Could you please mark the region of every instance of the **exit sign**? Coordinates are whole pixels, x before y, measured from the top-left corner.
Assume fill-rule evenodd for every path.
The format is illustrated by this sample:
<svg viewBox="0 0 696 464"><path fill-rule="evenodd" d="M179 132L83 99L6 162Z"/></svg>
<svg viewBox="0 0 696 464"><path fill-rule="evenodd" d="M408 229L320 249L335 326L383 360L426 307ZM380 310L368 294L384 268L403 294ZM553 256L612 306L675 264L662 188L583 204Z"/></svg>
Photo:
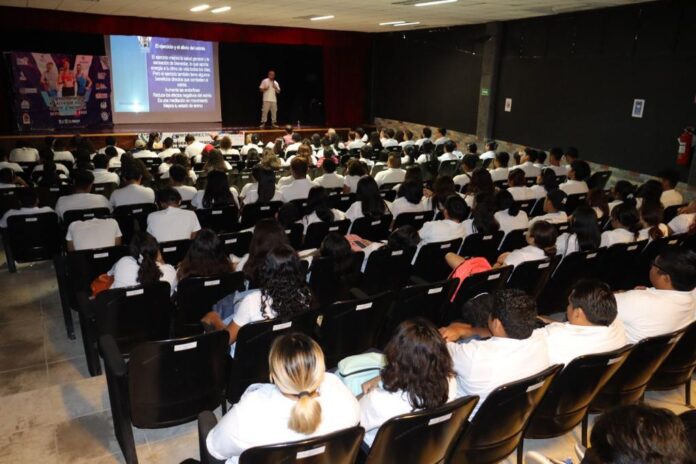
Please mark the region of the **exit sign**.
<svg viewBox="0 0 696 464"><path fill-rule="evenodd" d="M489 96L489 88L481 88L481 96Z"/></svg>

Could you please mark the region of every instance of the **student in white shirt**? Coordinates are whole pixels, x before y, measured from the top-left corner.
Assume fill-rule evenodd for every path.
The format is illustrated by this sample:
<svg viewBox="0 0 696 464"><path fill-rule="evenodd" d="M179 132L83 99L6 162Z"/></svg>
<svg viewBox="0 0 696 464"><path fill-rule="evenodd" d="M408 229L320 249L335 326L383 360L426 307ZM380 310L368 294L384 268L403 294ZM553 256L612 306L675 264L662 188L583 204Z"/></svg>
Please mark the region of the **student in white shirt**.
<svg viewBox="0 0 696 464"><path fill-rule="evenodd" d="M413 181L405 181L399 187L396 200L392 204L390 209L395 221L401 213L416 213L428 211L429 208L427 198L423 197L423 185Z"/></svg>
<svg viewBox="0 0 696 464"><path fill-rule="evenodd" d="M28 143L22 141L18 141L16 147L10 151L9 157L9 161L17 163L21 162L34 163L39 162L39 151L35 148L31 147Z"/></svg>
<svg viewBox="0 0 696 464"><path fill-rule="evenodd" d="M5 212L0 221L0 228L5 229L8 227L8 218L14 216L22 216L39 214L44 213L54 213L53 209L47 206L41 207L38 206L38 196L36 192L33 188L23 188L18 190L16 194L20 207L19 209L11 209Z"/></svg>
<svg viewBox="0 0 696 464"><path fill-rule="evenodd" d="M558 186L568 195L587 193L589 189L586 182L589 178L591 174L591 171L588 163L581 160L577 160L573 162L568 173L568 180Z"/></svg>
<svg viewBox="0 0 696 464"><path fill-rule="evenodd" d="M548 350L543 333L535 332L537 312L535 302L522 290L502 290L495 293L487 328L475 328L467 324L455 323L440 329L441 335L449 342L447 346L452 358L458 386L458 396L478 395L480 399L473 414L475 414L491 392L500 386L541 372L550 365ZM452 343L474 335L491 338L476 340L471 340L465 343Z"/></svg>
<svg viewBox="0 0 696 464"><path fill-rule="evenodd" d="M667 225L662 222L664 214L664 209L661 203L653 202L643 202L639 210L642 226L643 227L639 232L637 241L649 240L653 240L665 237L669 235L669 229Z"/></svg>
<svg viewBox="0 0 696 464"><path fill-rule="evenodd" d="M157 240L146 232L137 232L133 237L129 246L129 255L118 260L107 273L115 279L111 288L119 288L137 286L147 286L160 281L168 282L170 286L170 291L173 295L177 286L176 270L170 265L165 263L162 258Z"/></svg>
<svg viewBox="0 0 696 464"><path fill-rule="evenodd" d="M449 241L464 237L465 233L465 226L463 222L470 214L470 209L464 200L458 195L452 195L445 200L444 219L431 221L424 224L419 233L424 244Z"/></svg>
<svg viewBox="0 0 696 464"><path fill-rule="evenodd" d="M206 145L206 144L196 140L195 136L191 134L187 134L185 137L186 148L184 153L190 160L197 156L201 154Z"/></svg>
<svg viewBox="0 0 696 464"><path fill-rule="evenodd" d="M357 159L352 159L348 161L345 172L344 183L344 193L356 193L358 182L364 177L368 175L366 166L362 162Z"/></svg>
<svg viewBox="0 0 696 464"><path fill-rule="evenodd" d="M27 185L25 181L21 177L17 176L13 170L8 167L0 168L0 189L13 189L19 187L26 187Z"/></svg>
<svg viewBox="0 0 696 464"><path fill-rule="evenodd" d="M350 141L347 146L346 148L349 150L358 149L362 148L365 144L366 143L362 141L362 136L356 131L354 131L350 133Z"/></svg>
<svg viewBox="0 0 696 464"><path fill-rule="evenodd" d="M253 133L251 137L247 139L248 143L243 146L240 150L240 154L243 156L247 156L249 151L253 149L258 153L260 150L261 140L259 134Z"/></svg>
<svg viewBox="0 0 696 464"><path fill-rule="evenodd" d="M521 169L525 174L525 178L535 178L539 176L542 170L534 164L537 162L538 156L536 150L529 148L525 148L522 153L521 159L521 163L517 167L517 169Z"/></svg>
<svg viewBox="0 0 696 464"><path fill-rule="evenodd" d="M197 209L205 209L222 206L234 206L239 207L238 193L234 187L230 187L227 176L224 172L213 170L207 174L207 181L205 189L197 192L191 201L191 205Z"/></svg>
<svg viewBox="0 0 696 464"><path fill-rule="evenodd" d="M497 155L495 151L497 148L497 142L490 140L485 143L485 151L478 157L482 161L497 159ZM509 161L509 154L508 159Z"/></svg>
<svg viewBox="0 0 696 464"><path fill-rule="evenodd" d="M308 164L303 158L294 158L291 163L291 172L294 179L291 184L281 187L280 192L286 202L298 199L306 199L311 188L318 186L319 185L307 179L308 168Z"/></svg>
<svg viewBox="0 0 696 464"><path fill-rule="evenodd" d="M113 209L111 204L107 198L103 195L90 193L94 182L94 175L89 171L76 171L74 174L74 194L59 197L55 209L61 220L67 211L92 209L99 208L107 208L110 212Z"/></svg>
<svg viewBox="0 0 696 464"><path fill-rule="evenodd" d="M397 184L403 182L406 172L405 170L401 168L401 156L393 153L389 155L387 163L388 169L381 171L375 175L375 180L378 186L382 186L384 184Z"/></svg>
<svg viewBox="0 0 696 464"><path fill-rule="evenodd" d="M645 338L669 333L684 327L696 319L696 300L694 294L696 283L696 255L693 251L683 248L667 249L655 259L650 270L651 288L641 288L616 294L618 316L625 328L627 338L630 343L635 343Z"/></svg>
<svg viewBox="0 0 696 464"><path fill-rule="evenodd" d="M150 203L155 203L155 194L152 189L141 185L142 179L142 174L135 165L130 163L123 166L121 176L124 182L124 187L117 189L111 194L110 201L113 207L128 205Z"/></svg>
<svg viewBox="0 0 696 464"><path fill-rule="evenodd" d="M295 134L292 134L292 143L287 145L285 148L284 152L286 155L290 152L297 152L302 143L302 138L301 134L297 133L293 133Z"/></svg>
<svg viewBox="0 0 696 464"><path fill-rule="evenodd" d="M357 401L346 386L334 374L326 372L323 353L317 343L304 334L295 333L280 336L273 343L269 357L270 383L251 385L241 398L210 432L205 440L208 451L215 459L226 460L227 464L236 464L241 454L248 448L278 443L297 441L326 434L357 425L360 420L360 409Z"/></svg>
<svg viewBox="0 0 696 464"><path fill-rule="evenodd" d="M75 221L71 222L68 228L66 238L66 243L68 251L74 251L104 248L122 245L122 234L118 223L113 218L95 218L84 221Z"/></svg>
<svg viewBox="0 0 696 464"><path fill-rule="evenodd" d="M415 145L419 146L419 147L426 141L427 141L431 142L432 132L431 128L429 127L424 127L421 131L421 136L422 137L417 140L416 139Z"/></svg>
<svg viewBox="0 0 696 464"><path fill-rule="evenodd" d="M119 175L113 172L109 172L107 168L108 164L108 160L106 154L96 154L92 160L94 167L93 173L94 177L94 184L115 184L117 187L121 181Z"/></svg>
<svg viewBox="0 0 696 464"><path fill-rule="evenodd" d="M71 152L66 149L65 143L62 138L58 138L60 139L56 139L52 147L54 154L53 158L55 162L65 161L75 164L75 158Z"/></svg>
<svg viewBox="0 0 696 464"><path fill-rule="evenodd" d="M395 138L395 131L391 128L387 128L382 131L382 135L385 136L381 141L383 149L384 148L394 147L399 145L399 142Z"/></svg>
<svg viewBox="0 0 696 464"><path fill-rule="evenodd" d="M550 148L549 155L549 164L548 168L552 170L557 176L567 176L569 170L565 167L560 165L560 163L563 157L563 149L558 147Z"/></svg>
<svg viewBox="0 0 696 464"><path fill-rule="evenodd" d="M535 196L534 192L528 187L526 185L526 180L524 171L518 168L516 168L509 171L508 178L508 190L516 201L534 200Z"/></svg>
<svg viewBox="0 0 696 464"><path fill-rule="evenodd" d="M214 277L235 272L235 267L225 251L224 243L215 232L209 229L201 229L195 236L191 243L187 253L177 266L177 280L181 283L184 279L196 277Z"/></svg>
<svg viewBox="0 0 696 464"><path fill-rule="evenodd" d="M434 143L435 146L440 145L450 140L450 139L447 135L447 129L445 128L438 128L436 131L436 139Z"/></svg>
<svg viewBox="0 0 696 464"><path fill-rule="evenodd" d="M548 193L559 188L557 177L553 170L549 168L545 168L537 179L537 184L529 187L531 192L537 200L544 199Z"/></svg>
<svg viewBox="0 0 696 464"><path fill-rule="evenodd" d="M371 446L380 427L392 417L424 409L435 409L457 397L457 387L452 360L445 341L431 322L424 319L415 319L403 322L398 326L384 350L385 364L379 377L369 382L368 390L360 400L361 418L360 424L366 431L364 441L367 446Z"/></svg>
<svg viewBox="0 0 696 464"><path fill-rule="evenodd" d="M662 184L663 190L661 197L661 201L665 209L671 206L681 205L683 202L683 196L675 189L679 180L679 173L673 169L665 169L658 175Z"/></svg>
<svg viewBox="0 0 696 464"><path fill-rule="evenodd" d="M412 131L406 128L405 128L403 132L404 136L404 140L400 142L399 141L399 146L403 147L415 145L415 141L413 139L414 135Z"/></svg>
<svg viewBox="0 0 696 464"><path fill-rule="evenodd" d="M493 169L490 170L491 177L494 182L504 181L508 179L509 171L508 165L509 163L510 157L509 153L505 152L500 152L495 155L493 162Z"/></svg>
<svg viewBox="0 0 696 464"><path fill-rule="evenodd" d="M299 222L304 226L305 234L309 225L314 223L323 222L330 223L343 220L345 216L343 212L339 210L331 208L328 193L324 187L318 186L310 189L307 199L307 206L305 210L306 214Z"/></svg>
<svg viewBox="0 0 696 464"><path fill-rule="evenodd" d="M151 151L146 148L146 143L142 140L139 139L135 141L133 154L133 158L137 159L142 158L158 158L159 156L155 153Z"/></svg>
<svg viewBox="0 0 696 464"><path fill-rule="evenodd" d="M177 190L170 188L165 188L157 192L157 200L160 210L150 213L147 218L147 232L157 239L158 242L166 242L193 239L197 233L201 228L199 221L195 212L187 210L180 209L181 197Z"/></svg>
<svg viewBox="0 0 696 464"><path fill-rule="evenodd" d="M166 137L162 143L163 149L159 152L158 156L162 159L163 162L174 155L181 154L181 150L178 148L173 146L174 144L172 137Z"/></svg>
<svg viewBox="0 0 696 464"><path fill-rule="evenodd" d="M364 217L368 217L375 220L382 218L385 215L391 215L390 209L391 205L388 201L383 200L379 192L379 188L373 178L367 176L360 179L357 185L356 200L348 209L345 214L346 218L352 221Z"/></svg>
<svg viewBox="0 0 696 464"><path fill-rule="evenodd" d="M257 202L264 203L283 201L285 200L275 184L275 175L272 170L256 164L252 170L252 176L256 182L247 184L242 191L244 194L243 202L245 205L252 204Z"/></svg>
<svg viewBox="0 0 696 464"><path fill-rule="evenodd" d="M465 237L474 234L490 235L500 231L500 225L495 217L495 214L497 210L496 205L495 195L487 192L482 192L475 195L474 200L474 205L471 211L470 218L463 221L465 232Z"/></svg>
<svg viewBox="0 0 696 464"><path fill-rule="evenodd" d="M456 185L461 187L467 185L471 182L471 177L477 165L477 157L469 154L464 156L463 160L461 164L462 174L456 175L453 179L453 181Z"/></svg>
<svg viewBox="0 0 696 464"><path fill-rule="evenodd" d="M20 165L15 162L8 161L8 155L4 150L0 150L0 169L8 168L12 169L13 172L18 173L22 173L23 169Z"/></svg>
<svg viewBox="0 0 696 464"><path fill-rule="evenodd" d="M169 186L178 192L181 198L181 201L187 201L191 202L197 192L196 188L190 185L187 185L188 177L188 171L183 165L175 164L169 168Z"/></svg>
<svg viewBox="0 0 696 464"><path fill-rule="evenodd" d="M113 136L107 136L104 142L105 146L99 149L96 153L106 154L106 150L110 147L112 147L116 150L118 158L126 152L123 148L117 146L117 139Z"/></svg>
<svg viewBox="0 0 696 464"><path fill-rule="evenodd" d="M612 201L608 202L609 213L612 211L614 207L622 203L627 199L635 201L636 197L636 186L629 182L624 180L618 180L615 184L610 190L610 194Z"/></svg>
<svg viewBox="0 0 696 464"><path fill-rule="evenodd" d="M345 180L344 176L335 173L337 167L335 162L330 159L325 159L322 164L321 169L323 170L324 174L315 178L314 182L323 187L329 189L335 189L344 187Z"/></svg>
<svg viewBox="0 0 696 464"><path fill-rule="evenodd" d="M53 160L54 154L51 149L46 148L39 151L40 163L33 168L31 175L35 178L37 173L42 173L46 169L50 170L50 168L45 168L45 164L47 166L52 163L55 169L59 174L62 179L66 179L70 176L70 172L66 166L60 163L56 163L54 159Z"/></svg>
<svg viewBox="0 0 696 464"><path fill-rule="evenodd" d="M555 226L545 221L539 221L531 225L527 234L527 240L528 246L511 252L502 253L493 267L510 266L508 265L516 266L525 262L553 258L556 254L556 241L558 236L558 232Z"/></svg>
<svg viewBox="0 0 696 464"><path fill-rule="evenodd" d="M453 140L449 140L444 143L444 150L443 154L438 157L438 161L441 162L446 161L455 160L459 159L454 152L455 152L456 148L456 144Z"/></svg>
<svg viewBox="0 0 696 464"><path fill-rule="evenodd" d="M696 213L686 212L678 215L674 218L668 223L668 227L671 234L684 234L689 232L694 226L696 222Z"/></svg>
<svg viewBox="0 0 696 464"><path fill-rule="evenodd" d="M567 222L568 218L567 214L564 210L567 199L567 195L559 188L548 193L544 201L543 210L545 214L540 216L535 217L530 220L530 225L531 225L538 221L546 221L552 224L562 224Z"/></svg>
<svg viewBox="0 0 696 464"><path fill-rule="evenodd" d="M495 198L497 211L494 216L505 235L514 230L526 230L529 226L529 219L527 213L521 210L509 192L504 189L500 189L496 194Z"/></svg>
<svg viewBox="0 0 696 464"><path fill-rule="evenodd" d="M642 227L639 214L635 206L635 201L627 200L613 209L611 213L611 225L613 229L602 233L601 247L609 247L615 244L635 242L639 236L639 232Z"/></svg>
<svg viewBox="0 0 696 464"><path fill-rule="evenodd" d="M587 205L580 205L575 210L569 220L569 231L562 234L557 238L556 242L557 254L565 256L578 251L592 251L596 250L600 247L601 239L601 232L598 225L596 213L593 208Z"/></svg>

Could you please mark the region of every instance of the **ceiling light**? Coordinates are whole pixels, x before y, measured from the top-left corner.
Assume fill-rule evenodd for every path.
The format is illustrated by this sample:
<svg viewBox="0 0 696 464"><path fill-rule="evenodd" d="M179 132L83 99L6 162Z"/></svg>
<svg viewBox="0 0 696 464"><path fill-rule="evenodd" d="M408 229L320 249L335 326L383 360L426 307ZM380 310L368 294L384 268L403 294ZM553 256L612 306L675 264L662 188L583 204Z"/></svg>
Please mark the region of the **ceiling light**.
<svg viewBox="0 0 696 464"><path fill-rule="evenodd" d="M202 4L191 8L190 11L193 12L199 12L204 11L210 8L211 7L207 4Z"/></svg>
<svg viewBox="0 0 696 464"><path fill-rule="evenodd" d="M418 7L431 6L442 4L451 3L457 2L459 0L432 0L434 1L430 1L418 3L417 2L414 6Z"/></svg>
<svg viewBox="0 0 696 464"><path fill-rule="evenodd" d="M392 25L395 27L408 26L417 25L421 23L419 22L404 22L396 24Z"/></svg>
<svg viewBox="0 0 696 464"><path fill-rule="evenodd" d="M387 22L379 23L380 26L393 26L395 25L404 23L406 21L390 21L392 22Z"/></svg>
<svg viewBox="0 0 696 464"><path fill-rule="evenodd" d="M225 12L231 10L231 7L229 6L222 6L224 7L219 7L212 10L210 12L215 14Z"/></svg>
<svg viewBox="0 0 696 464"><path fill-rule="evenodd" d="M310 18L310 20L315 21L326 20L335 18L334 17L334 15L327 15L325 16L319 16Z"/></svg>

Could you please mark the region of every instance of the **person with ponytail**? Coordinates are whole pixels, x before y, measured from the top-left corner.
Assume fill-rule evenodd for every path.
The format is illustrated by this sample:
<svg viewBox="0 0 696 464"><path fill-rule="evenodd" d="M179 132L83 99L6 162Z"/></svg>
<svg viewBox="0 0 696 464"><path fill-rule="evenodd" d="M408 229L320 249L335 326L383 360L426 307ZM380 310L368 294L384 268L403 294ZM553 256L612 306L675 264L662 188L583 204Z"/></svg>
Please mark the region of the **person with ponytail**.
<svg viewBox="0 0 696 464"><path fill-rule="evenodd" d="M536 194L528 187L526 185L526 181L525 172L519 167L509 171L508 178L508 190L516 201L521 201L532 200L536 198Z"/></svg>
<svg viewBox="0 0 696 464"><path fill-rule="evenodd" d="M650 241L665 237L669 235L669 229L667 225L663 223L664 209L661 203L649 202L643 202L639 210L640 217L643 227L639 232L637 241L650 240Z"/></svg>
<svg viewBox="0 0 696 464"><path fill-rule="evenodd" d="M490 235L496 232L500 229L500 225L494 215L495 211L495 198L493 194L489 193L480 193L476 195L474 206L472 210L471 219L467 219L463 221L464 229L465 230L464 237L474 234Z"/></svg>
<svg viewBox="0 0 696 464"><path fill-rule="evenodd" d="M545 168L537 178L537 184L531 187L530 189L535 199L541 199L546 197L548 193L557 189L559 185L555 171L551 167Z"/></svg>
<svg viewBox="0 0 696 464"><path fill-rule="evenodd" d="M562 224L568 222L568 216L564 209L566 204L567 198L566 193L559 189L556 189L548 193L544 202L543 209L546 214L532 218L530 221L530 225L531 225L538 221L546 221L552 224Z"/></svg>
<svg viewBox="0 0 696 464"><path fill-rule="evenodd" d="M119 288L137 286L148 286L160 281L169 282L172 295L175 291L177 283L177 273L173 266L165 263L161 255L158 242L153 236L146 232L137 232L131 240L127 255L117 261L107 273L115 279L110 288Z"/></svg>
<svg viewBox="0 0 696 464"><path fill-rule="evenodd" d="M636 196L636 187L628 181L622 180L618 180L612 189L610 194L613 200L608 203L609 213L617 206L627 200L635 200Z"/></svg>
<svg viewBox="0 0 696 464"><path fill-rule="evenodd" d="M514 230L528 229L529 223L529 219L527 213L521 210L510 193L506 189L501 189L496 193L495 200L495 204L497 212L494 215L495 220L499 223L500 228L505 235Z"/></svg>
<svg viewBox="0 0 696 464"><path fill-rule="evenodd" d="M227 464L239 463L239 457L247 448L296 441L327 434L357 425L360 420L360 407L348 388L334 374L326 372L322 350L316 342L304 334L292 333L277 337L272 344L269 356L270 383L250 385L240 399L210 432L205 440L208 451L215 459L227 460Z"/></svg>
<svg viewBox="0 0 696 464"><path fill-rule="evenodd" d="M452 362L445 340L431 322L424 319L415 319L403 322L397 327L394 334L384 350L385 364L380 376L370 383L376 385L360 399L361 417L361 425L366 431L364 443L371 446L380 427L387 421L393 417L419 410L437 408L457 397L457 385Z"/></svg>
<svg viewBox="0 0 696 464"><path fill-rule="evenodd" d="M357 185L356 200L348 209L344 216L354 222L358 218L366 217L373 219L380 219L382 216L390 214L390 210L391 204L383 199L380 194L378 185L372 177L367 176L360 179Z"/></svg>
<svg viewBox="0 0 696 464"><path fill-rule="evenodd" d="M608 247L615 244L635 242L638 238L642 226L639 213L636 208L636 203L634 199L627 199L621 204L616 206L611 212L611 224L613 230L602 232L601 247Z"/></svg>
<svg viewBox="0 0 696 464"><path fill-rule="evenodd" d="M332 208L329 201L329 195L324 187L317 186L310 189L307 199L307 205L305 210L306 214L299 222L304 226L304 233L306 233L309 225L315 223L321 222L330 223L343 220L346 217L342 211Z"/></svg>
<svg viewBox="0 0 696 464"><path fill-rule="evenodd" d="M501 254L498 259L494 267L510 266L508 265L516 266L528 261L534 261L553 257L557 254L556 243L558 232L554 225L546 221L538 221L531 225L527 234L527 240L528 246L514 251Z"/></svg>
<svg viewBox="0 0 696 464"><path fill-rule="evenodd" d="M675 217L667 224L670 234L693 234L696 230L696 200L690 202L689 205L679 209L678 212L679 214Z"/></svg>
<svg viewBox="0 0 696 464"><path fill-rule="evenodd" d="M569 221L569 232L565 232L558 237L556 242L557 254L564 256L579 251L593 251L599 248L601 241L601 231L600 231L595 210L588 205L580 205L575 210Z"/></svg>

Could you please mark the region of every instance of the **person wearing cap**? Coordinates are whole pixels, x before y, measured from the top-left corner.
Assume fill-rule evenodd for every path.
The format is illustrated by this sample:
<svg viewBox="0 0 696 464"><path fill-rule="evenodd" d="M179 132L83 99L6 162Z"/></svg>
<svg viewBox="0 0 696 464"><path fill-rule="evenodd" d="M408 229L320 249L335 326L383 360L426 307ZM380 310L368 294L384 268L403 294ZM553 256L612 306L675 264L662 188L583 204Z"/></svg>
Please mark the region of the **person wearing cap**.
<svg viewBox="0 0 696 464"><path fill-rule="evenodd" d="M187 134L185 137L186 148L185 149L185 153L189 159L193 159L196 155L200 155L205 145L204 143L197 140L195 136L191 134Z"/></svg>
<svg viewBox="0 0 696 464"><path fill-rule="evenodd" d="M486 142L485 147L486 151L480 155L479 154L479 159L483 161L493 159L495 159L496 155L495 151L497 147L497 143L492 140L490 140Z"/></svg>
<svg viewBox="0 0 696 464"><path fill-rule="evenodd" d="M158 158L157 154L147 149L145 141L139 139L135 141L134 148L133 157L137 159L146 158Z"/></svg>
<svg viewBox="0 0 696 464"><path fill-rule="evenodd" d="M210 152L211 151L215 149L215 147L211 144L205 144L200 154L196 155L192 158L192 162L193 164L200 163L204 162L207 156Z"/></svg>
<svg viewBox="0 0 696 464"><path fill-rule="evenodd" d="M548 193L544 201L543 209L546 214L532 218L530 221L530 226L539 221L546 221L552 224L562 224L568 222L568 217L564 209L567 199L566 193L559 189L556 189Z"/></svg>

